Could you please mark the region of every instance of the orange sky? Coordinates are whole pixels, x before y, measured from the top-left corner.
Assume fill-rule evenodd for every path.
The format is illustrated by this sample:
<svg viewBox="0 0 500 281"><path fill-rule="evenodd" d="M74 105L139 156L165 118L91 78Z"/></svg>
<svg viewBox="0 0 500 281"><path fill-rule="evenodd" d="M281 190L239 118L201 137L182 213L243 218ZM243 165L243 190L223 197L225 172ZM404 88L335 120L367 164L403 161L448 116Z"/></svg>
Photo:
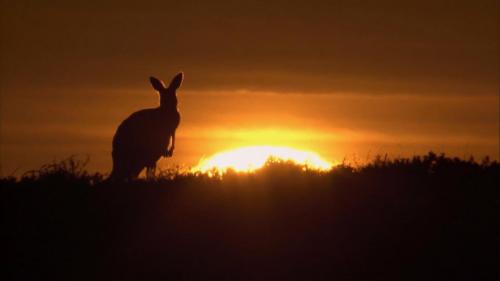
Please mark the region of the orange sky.
<svg viewBox="0 0 500 281"><path fill-rule="evenodd" d="M187 75L178 95L182 117L174 158L162 162L162 166L176 163L193 164L200 158L221 150L243 145L262 144L288 145L313 150L334 161L355 157L362 160L379 153L408 156L433 150L459 156L490 156L499 159L499 1L384 1L316 1L306 3L291 1L226 1L199 3L184 1L141 1L141 5L128 1L93 4L86 1L43 1L2 1L1 66L1 174L7 175L15 171L21 172L73 154L90 156L90 169L108 172L111 168L111 140L118 123L135 110L158 105L158 97L149 84L148 78L151 74L168 81L180 69Z"/></svg>

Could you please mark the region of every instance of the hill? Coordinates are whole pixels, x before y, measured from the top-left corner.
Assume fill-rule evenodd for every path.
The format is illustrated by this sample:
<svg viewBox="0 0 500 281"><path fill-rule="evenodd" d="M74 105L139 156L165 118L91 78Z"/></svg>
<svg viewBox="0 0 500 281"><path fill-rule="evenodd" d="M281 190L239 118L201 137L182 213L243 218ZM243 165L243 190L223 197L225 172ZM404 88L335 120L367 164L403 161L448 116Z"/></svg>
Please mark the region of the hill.
<svg viewBox="0 0 500 281"><path fill-rule="evenodd" d="M254 174L227 173L222 178L196 174L182 174L171 171L152 181L140 180L124 183L107 183L100 174L87 174L79 162L73 160L46 166L19 179L1 178L2 232L2 280L304 280L498 280L500 192L500 166L497 162L465 160L430 153L422 157L388 160L380 157L362 167L339 166L326 173L312 171L290 163L271 162Z"/></svg>

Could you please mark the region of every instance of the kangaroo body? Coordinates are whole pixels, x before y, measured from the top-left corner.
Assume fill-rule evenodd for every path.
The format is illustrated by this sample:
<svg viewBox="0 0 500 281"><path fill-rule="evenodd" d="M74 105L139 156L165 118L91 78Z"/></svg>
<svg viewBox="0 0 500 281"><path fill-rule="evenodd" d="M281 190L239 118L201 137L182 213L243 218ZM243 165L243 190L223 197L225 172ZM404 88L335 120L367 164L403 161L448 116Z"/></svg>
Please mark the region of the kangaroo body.
<svg viewBox="0 0 500 281"><path fill-rule="evenodd" d="M175 133L180 121L180 114L177 108L176 90L180 85L184 76L180 72L172 81L167 89L160 80L152 77L151 82L153 86L160 94L160 106L156 108L145 109L136 112L132 114L120 124L114 136L112 146L113 170L110 177L111 179L120 180L136 178L144 168L147 168L147 176L150 177L154 172L156 166L156 162L163 156L172 156L175 145Z"/></svg>

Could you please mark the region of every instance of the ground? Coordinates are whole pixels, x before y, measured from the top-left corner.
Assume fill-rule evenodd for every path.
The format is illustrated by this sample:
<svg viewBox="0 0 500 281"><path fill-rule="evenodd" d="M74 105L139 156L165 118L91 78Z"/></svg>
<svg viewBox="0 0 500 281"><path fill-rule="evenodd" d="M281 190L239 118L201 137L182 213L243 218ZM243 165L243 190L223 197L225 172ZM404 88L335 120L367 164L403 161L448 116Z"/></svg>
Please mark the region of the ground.
<svg viewBox="0 0 500 281"><path fill-rule="evenodd" d="M55 166L27 176L23 179L2 179L1 195L2 217L2 259L4 280L305 280L498 280L499 226L500 167L498 163L479 163L430 154L423 157L396 161L376 160L370 165L357 169L341 166L328 173L309 172L288 163L273 163L254 175L228 174L221 179L199 175L176 175L151 181L140 180L126 183L104 182L99 175L89 175L79 170Z"/></svg>

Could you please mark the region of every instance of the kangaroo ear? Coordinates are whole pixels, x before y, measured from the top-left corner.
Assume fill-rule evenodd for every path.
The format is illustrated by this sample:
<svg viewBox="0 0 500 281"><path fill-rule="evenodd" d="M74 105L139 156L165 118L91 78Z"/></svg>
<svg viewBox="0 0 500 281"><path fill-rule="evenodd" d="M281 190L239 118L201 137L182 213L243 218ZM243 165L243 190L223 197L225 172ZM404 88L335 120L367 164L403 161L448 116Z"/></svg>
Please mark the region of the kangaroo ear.
<svg viewBox="0 0 500 281"><path fill-rule="evenodd" d="M183 79L184 75L183 72L180 72L173 78L169 86L169 88L173 89L177 89L181 86Z"/></svg>
<svg viewBox="0 0 500 281"><path fill-rule="evenodd" d="M154 77L150 77L150 81L152 85L152 86L155 90L160 91L165 90L165 86L163 82L160 80Z"/></svg>

